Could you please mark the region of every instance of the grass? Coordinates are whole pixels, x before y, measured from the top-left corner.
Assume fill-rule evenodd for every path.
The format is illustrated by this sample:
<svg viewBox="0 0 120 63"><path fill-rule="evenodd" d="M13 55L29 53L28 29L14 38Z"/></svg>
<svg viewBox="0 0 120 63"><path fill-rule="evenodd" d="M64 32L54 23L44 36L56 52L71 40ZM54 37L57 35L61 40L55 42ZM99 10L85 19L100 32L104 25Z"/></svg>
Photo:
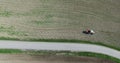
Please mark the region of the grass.
<svg viewBox="0 0 120 63"><path fill-rule="evenodd" d="M21 40L17 38L5 37L0 37L0 40Z"/></svg>
<svg viewBox="0 0 120 63"><path fill-rule="evenodd" d="M110 56L98 53L88 52L77 52L63 51L27 51L28 54L35 55L58 55L71 56L82 56L93 57L98 58L105 59L113 61L117 63L120 63L120 59L115 58Z"/></svg>
<svg viewBox="0 0 120 63"><path fill-rule="evenodd" d="M0 49L0 53L11 53L9 54L16 53L22 53L23 51L16 49Z"/></svg>
<svg viewBox="0 0 120 63"><path fill-rule="evenodd" d="M8 17L12 15L12 12L8 11L0 11L0 16L3 17Z"/></svg>
<svg viewBox="0 0 120 63"><path fill-rule="evenodd" d="M119 59L109 56L102 54L95 53L87 52L78 52L77 55L82 56L84 56L95 57L99 58L111 60L117 63L120 63L120 59Z"/></svg>
<svg viewBox="0 0 120 63"><path fill-rule="evenodd" d="M110 60L117 63L120 63L120 59L115 58L107 55L97 53L87 52L77 52L63 51L42 51L44 50L40 51L30 50L23 51L16 49L0 49L0 53L8 53L12 54L17 53L22 53L32 55L58 55L71 56L83 56L92 57L104 59Z"/></svg>
<svg viewBox="0 0 120 63"><path fill-rule="evenodd" d="M33 21L30 23L35 24L39 26L46 25L48 25L52 23L51 21L50 21L45 20L41 21Z"/></svg>
<svg viewBox="0 0 120 63"><path fill-rule="evenodd" d="M17 30L13 27L15 26L10 26L0 25L0 32L7 33L7 34L13 36L11 35L22 36L26 34L24 32L16 31Z"/></svg>

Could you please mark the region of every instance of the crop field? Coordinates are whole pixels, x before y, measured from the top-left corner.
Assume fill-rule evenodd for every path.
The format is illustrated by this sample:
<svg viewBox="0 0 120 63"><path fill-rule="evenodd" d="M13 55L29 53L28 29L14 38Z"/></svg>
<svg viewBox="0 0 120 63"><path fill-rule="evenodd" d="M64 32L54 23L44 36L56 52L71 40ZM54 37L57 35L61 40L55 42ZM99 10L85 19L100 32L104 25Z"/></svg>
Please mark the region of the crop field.
<svg viewBox="0 0 120 63"><path fill-rule="evenodd" d="M21 40L40 39L70 39L83 40L99 42L113 46L120 47L120 39L119 41L120 33L120 10L120 0L0 0L0 37L12 38L16 38ZM87 29L93 29L96 33L93 35L86 35L81 32Z"/></svg>
<svg viewBox="0 0 120 63"><path fill-rule="evenodd" d="M79 62L86 63L102 63L100 62L105 63L115 63L109 60L101 59L91 57L87 58L89 57L81 57L77 56L79 57L71 56L56 56L52 55L54 56L48 55L32 55L18 54L0 54L0 62L3 63L81 63Z"/></svg>

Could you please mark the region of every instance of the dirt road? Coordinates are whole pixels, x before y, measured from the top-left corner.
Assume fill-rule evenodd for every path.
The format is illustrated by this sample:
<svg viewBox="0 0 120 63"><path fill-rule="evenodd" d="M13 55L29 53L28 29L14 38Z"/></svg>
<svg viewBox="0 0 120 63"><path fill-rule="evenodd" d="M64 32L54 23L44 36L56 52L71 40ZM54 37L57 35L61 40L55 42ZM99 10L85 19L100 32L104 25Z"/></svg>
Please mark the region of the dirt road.
<svg viewBox="0 0 120 63"><path fill-rule="evenodd" d="M26 49L41 50L54 50L65 51L63 50L68 51L78 51L93 52L100 53L115 57L120 59L120 51L119 51L109 48L102 46L89 44L85 44L71 43L55 43L41 42L32 42L18 41L2 41L1 39L0 44L0 48L13 49L24 49L22 50Z"/></svg>

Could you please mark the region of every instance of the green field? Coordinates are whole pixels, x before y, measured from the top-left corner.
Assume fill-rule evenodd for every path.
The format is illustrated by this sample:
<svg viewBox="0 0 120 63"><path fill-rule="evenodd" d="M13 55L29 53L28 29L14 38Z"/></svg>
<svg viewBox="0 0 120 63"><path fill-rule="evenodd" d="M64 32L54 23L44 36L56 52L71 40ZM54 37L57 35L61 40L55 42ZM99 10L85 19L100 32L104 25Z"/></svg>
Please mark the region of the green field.
<svg viewBox="0 0 120 63"><path fill-rule="evenodd" d="M120 39L119 41L120 33L120 10L120 1L118 0L75 0L0 0L0 37L8 39L10 38L20 40L32 40L51 39L58 39L77 40L82 40L91 41L96 43L97 42L115 47L120 48ZM87 35L82 33L83 30L87 30L85 29L92 29L97 33L94 35Z"/></svg>

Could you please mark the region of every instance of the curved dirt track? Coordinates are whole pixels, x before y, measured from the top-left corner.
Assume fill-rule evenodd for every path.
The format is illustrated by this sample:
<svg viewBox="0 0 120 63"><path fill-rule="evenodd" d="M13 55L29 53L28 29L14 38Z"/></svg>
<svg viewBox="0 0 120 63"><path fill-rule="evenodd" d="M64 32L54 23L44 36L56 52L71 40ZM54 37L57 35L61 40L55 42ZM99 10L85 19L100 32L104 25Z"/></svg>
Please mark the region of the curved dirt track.
<svg viewBox="0 0 120 63"><path fill-rule="evenodd" d="M102 59L90 57L85 57L79 56L81 57L77 56L78 57L74 56L61 56L47 55L33 55L19 54L0 54L0 63L116 63L109 60Z"/></svg>
<svg viewBox="0 0 120 63"><path fill-rule="evenodd" d="M18 41L0 41L0 48L11 49L24 49L22 50L26 49L41 50L54 50L65 51L63 50L70 51L78 51L93 52L100 53L115 57L119 59L120 59L120 51L119 51L109 48L102 46L89 44L85 44L71 43L55 43L41 42L32 42Z"/></svg>
<svg viewBox="0 0 120 63"><path fill-rule="evenodd" d="M0 41L0 48L11 49L20 49L25 50L26 49L41 50L51 50L66 51L78 51L93 52L100 53L115 57L120 59L120 51L119 51L109 48L102 46L89 44L85 44L71 43L55 43L41 42L32 42L18 41Z"/></svg>

